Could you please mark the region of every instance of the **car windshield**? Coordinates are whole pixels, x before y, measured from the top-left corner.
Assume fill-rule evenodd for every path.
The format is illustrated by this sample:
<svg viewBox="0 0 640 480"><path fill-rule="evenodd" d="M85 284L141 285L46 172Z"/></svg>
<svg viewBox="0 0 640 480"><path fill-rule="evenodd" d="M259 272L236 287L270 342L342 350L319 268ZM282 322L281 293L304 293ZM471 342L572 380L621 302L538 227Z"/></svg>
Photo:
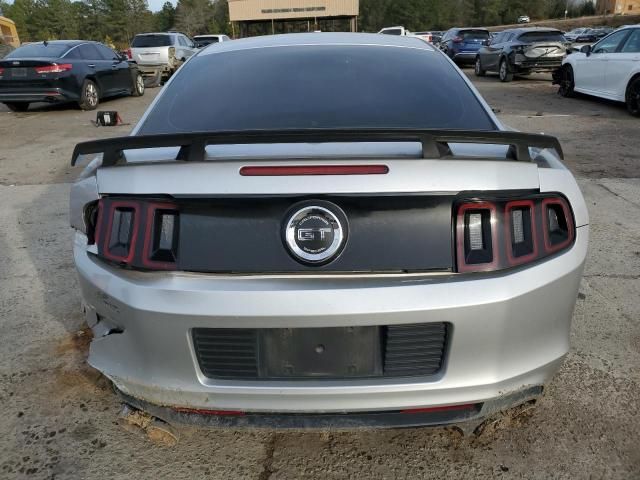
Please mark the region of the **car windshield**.
<svg viewBox="0 0 640 480"><path fill-rule="evenodd" d="M416 48L397 48L352 45L336 46L313 45L244 50L199 55L186 63L166 87L141 127L140 134L202 131L318 128L322 129L379 128L435 128L493 130L496 126L460 73L437 53ZM211 92L224 92L224 95L211 95Z"/></svg>
<svg viewBox="0 0 640 480"><path fill-rule="evenodd" d="M162 47L172 45L171 39L169 35L139 35L134 38L131 46L134 48Z"/></svg>
<svg viewBox="0 0 640 480"><path fill-rule="evenodd" d="M464 30L466 31L461 31L460 34L464 40L484 40L489 38L489 34L487 31L477 30Z"/></svg>
<svg viewBox="0 0 640 480"><path fill-rule="evenodd" d="M60 58L70 47L66 44L54 44L50 43L46 44L42 43L36 43L32 44L24 45L16 49L4 58Z"/></svg>
<svg viewBox="0 0 640 480"><path fill-rule="evenodd" d="M542 32L528 32L520 35L519 40L523 42L540 42L545 41L562 42L566 41L562 33L558 31L544 31Z"/></svg>

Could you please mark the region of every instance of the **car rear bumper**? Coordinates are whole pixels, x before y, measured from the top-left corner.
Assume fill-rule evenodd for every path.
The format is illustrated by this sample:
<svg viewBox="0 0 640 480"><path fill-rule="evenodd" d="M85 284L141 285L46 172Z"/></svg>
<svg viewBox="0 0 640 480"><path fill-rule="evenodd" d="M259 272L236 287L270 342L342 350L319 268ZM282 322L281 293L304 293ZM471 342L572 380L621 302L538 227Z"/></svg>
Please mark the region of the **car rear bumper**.
<svg viewBox="0 0 640 480"><path fill-rule="evenodd" d="M577 228L576 243L569 251L535 266L499 275L460 275L312 276L231 276L176 273L131 272L106 264L87 251L86 236L77 232L74 244L74 255L89 324L96 334L90 349L89 363L109 377L120 391L144 405L198 409L231 410L268 414L394 412L401 410L467 404L481 404L474 416L485 415L509 394L544 385L558 369L569 347L569 329L588 244L588 226ZM191 339L192 328L292 328L414 324L446 321L452 328L445 365L440 375L427 378L414 377L342 380L234 381L205 378L198 365ZM448 421L463 421L455 416Z"/></svg>
<svg viewBox="0 0 640 480"><path fill-rule="evenodd" d="M454 54L453 56L453 60L457 62L471 63L475 62L476 57L478 52L476 51L466 51L464 52L459 52Z"/></svg>
<svg viewBox="0 0 640 480"><path fill-rule="evenodd" d="M528 59L523 56L519 56L511 66L515 73L522 71L551 72L557 70L562 64L564 57L559 57L552 59L545 59L541 60L537 59Z"/></svg>
<svg viewBox="0 0 640 480"><path fill-rule="evenodd" d="M46 102L51 103L69 101L74 101L79 99L78 94L59 88L33 88L30 87L24 88L0 89L0 102L27 102L31 103L36 102Z"/></svg>

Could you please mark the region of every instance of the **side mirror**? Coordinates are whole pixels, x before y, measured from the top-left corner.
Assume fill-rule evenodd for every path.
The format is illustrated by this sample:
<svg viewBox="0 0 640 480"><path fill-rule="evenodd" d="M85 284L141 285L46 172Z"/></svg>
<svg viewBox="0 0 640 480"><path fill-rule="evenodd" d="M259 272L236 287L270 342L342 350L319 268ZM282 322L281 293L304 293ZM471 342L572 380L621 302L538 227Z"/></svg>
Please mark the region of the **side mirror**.
<svg viewBox="0 0 640 480"><path fill-rule="evenodd" d="M585 53L588 57L592 52L592 46L590 45L585 45L580 48L580 52Z"/></svg>

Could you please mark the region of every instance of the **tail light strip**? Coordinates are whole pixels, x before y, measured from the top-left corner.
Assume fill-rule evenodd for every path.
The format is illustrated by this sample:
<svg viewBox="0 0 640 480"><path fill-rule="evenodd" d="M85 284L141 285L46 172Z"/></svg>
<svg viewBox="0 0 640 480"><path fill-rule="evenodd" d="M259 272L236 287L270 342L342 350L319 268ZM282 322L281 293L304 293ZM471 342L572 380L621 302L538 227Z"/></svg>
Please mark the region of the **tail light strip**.
<svg viewBox="0 0 640 480"><path fill-rule="evenodd" d="M569 248L575 239L575 230L572 213L568 203L562 196L539 196L531 199L503 200L487 200L483 199L464 201L457 205L455 217L456 233L456 256L458 272L475 272L500 270L533 262Z"/></svg>
<svg viewBox="0 0 640 480"><path fill-rule="evenodd" d="M388 166L384 165L310 165L308 166L301 165L297 166L245 166L240 169L240 175L245 176L293 176L316 175L358 175L387 174L389 170Z"/></svg>
<svg viewBox="0 0 640 480"><path fill-rule="evenodd" d="M35 67L35 72L39 74L54 73L61 73L72 70L73 66L72 64L59 64L55 65Z"/></svg>

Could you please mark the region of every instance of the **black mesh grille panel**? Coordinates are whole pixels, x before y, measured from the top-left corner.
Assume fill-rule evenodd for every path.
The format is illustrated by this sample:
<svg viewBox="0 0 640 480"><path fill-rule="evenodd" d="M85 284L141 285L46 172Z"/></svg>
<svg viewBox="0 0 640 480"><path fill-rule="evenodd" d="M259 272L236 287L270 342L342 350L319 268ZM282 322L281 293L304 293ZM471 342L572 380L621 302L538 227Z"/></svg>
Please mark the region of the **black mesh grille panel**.
<svg viewBox="0 0 640 480"><path fill-rule="evenodd" d="M392 377L399 376L418 376L435 374L441 369L443 361L446 342L446 323L429 323L426 324L396 325L384 327L385 334L384 363L384 375Z"/></svg>
<svg viewBox="0 0 640 480"><path fill-rule="evenodd" d="M200 367L204 375L210 378L243 378L248 379L257 378L258 374L257 347L257 329L199 329L193 329L193 339L195 350Z"/></svg>
<svg viewBox="0 0 640 480"><path fill-rule="evenodd" d="M291 334L297 329L235 329L197 328L192 331L194 348L201 371L208 378L249 380L274 379L273 370L282 364L290 370L307 372L295 378L354 378L428 376L437 374L442 368L446 351L448 327L446 323L429 323L372 327L358 327L364 329L357 339L353 339L353 328L344 327L304 329L303 337ZM290 337L295 345L280 344L278 351L272 351L274 334L281 334L285 338ZM365 355L368 361L361 363L355 374L345 374L354 358L359 358L358 353ZM316 355L333 355L338 360L332 363Z"/></svg>

